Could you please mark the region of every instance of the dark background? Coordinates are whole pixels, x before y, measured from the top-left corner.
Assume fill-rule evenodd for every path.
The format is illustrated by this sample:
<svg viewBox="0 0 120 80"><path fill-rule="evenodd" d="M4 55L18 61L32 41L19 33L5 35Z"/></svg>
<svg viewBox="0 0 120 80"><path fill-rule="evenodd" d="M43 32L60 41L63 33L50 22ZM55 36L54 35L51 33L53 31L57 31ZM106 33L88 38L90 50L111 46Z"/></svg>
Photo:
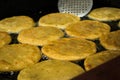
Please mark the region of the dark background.
<svg viewBox="0 0 120 80"><path fill-rule="evenodd" d="M0 0L0 19L4 19L2 18L18 15L27 15L31 17L36 21L40 18L39 17L44 15L45 14L53 12L58 12L57 4L58 0ZM119 3L120 5L120 0L94 0L94 3L93 8L95 8L103 6L115 7L120 8Z"/></svg>

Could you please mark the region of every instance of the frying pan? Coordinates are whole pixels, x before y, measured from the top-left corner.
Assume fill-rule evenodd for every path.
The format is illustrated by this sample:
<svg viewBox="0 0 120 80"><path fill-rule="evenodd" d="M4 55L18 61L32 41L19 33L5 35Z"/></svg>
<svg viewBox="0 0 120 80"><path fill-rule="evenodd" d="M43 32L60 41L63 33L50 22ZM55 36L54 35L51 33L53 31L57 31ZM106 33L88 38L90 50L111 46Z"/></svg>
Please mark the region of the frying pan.
<svg viewBox="0 0 120 80"><path fill-rule="evenodd" d="M38 19L38 18L48 13L54 12L58 12L58 9L57 4L58 0L50 1L52 0L0 0L0 19L11 16L18 15L26 15L31 16L36 22ZM120 0L113 0L115 1L111 0L93 0L94 3L93 8L95 8L103 6L115 7L120 8L119 3L120 5Z"/></svg>
<svg viewBox="0 0 120 80"><path fill-rule="evenodd" d="M0 0L0 20L4 18L14 16L21 15L25 15L29 16L33 18L36 23L40 17L49 13L58 12L59 12L58 9L57 4L58 0ZM120 8L120 0L93 0L93 5L92 9L94 9L100 7L113 7ZM17 76L19 72L0 72L0 80L17 80ZM118 21L114 21L110 22L105 22L110 25L112 29L110 30L113 31L120 29L117 26ZM96 43L98 47L97 50L98 52L102 50L104 50L104 48L98 43L100 42L96 40L95 43ZM13 39L11 43L17 43L16 38L17 34L11 34L11 35ZM78 63L79 65L83 66L83 62L85 61L82 61ZM86 16L84 17L81 18L83 19L89 19ZM113 67L118 69L119 69L118 71L120 71L120 70L118 67L114 67L116 66ZM75 78L74 80L77 79L75 80L79 80L79 78ZM84 80L89 80L87 79L81 79ZM119 61L120 63L120 60Z"/></svg>

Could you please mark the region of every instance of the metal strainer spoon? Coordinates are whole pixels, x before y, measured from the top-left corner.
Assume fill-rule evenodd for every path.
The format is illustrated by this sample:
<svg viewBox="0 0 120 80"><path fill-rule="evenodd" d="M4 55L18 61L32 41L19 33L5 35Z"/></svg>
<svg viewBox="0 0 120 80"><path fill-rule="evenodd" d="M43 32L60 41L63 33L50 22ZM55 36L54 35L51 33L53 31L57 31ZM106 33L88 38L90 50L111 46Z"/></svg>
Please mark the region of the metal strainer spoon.
<svg viewBox="0 0 120 80"><path fill-rule="evenodd" d="M58 3L58 8L59 12L64 13L69 13L79 16L77 17L82 17L86 15L87 13L88 15L88 13L92 8L93 4L93 0L59 0Z"/></svg>

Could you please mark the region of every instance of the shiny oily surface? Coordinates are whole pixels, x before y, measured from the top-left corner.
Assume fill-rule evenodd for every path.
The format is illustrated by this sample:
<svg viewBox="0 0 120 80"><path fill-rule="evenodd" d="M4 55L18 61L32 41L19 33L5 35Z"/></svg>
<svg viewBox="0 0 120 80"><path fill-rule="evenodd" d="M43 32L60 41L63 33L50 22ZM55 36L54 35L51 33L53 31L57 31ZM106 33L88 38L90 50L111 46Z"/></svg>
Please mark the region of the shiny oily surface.
<svg viewBox="0 0 120 80"><path fill-rule="evenodd" d="M12 17L5 18L1 20L0 21L0 31L4 31L10 33L19 33L21 30L28 29L35 26L35 23L31 17L27 16L10 16Z"/></svg>
<svg viewBox="0 0 120 80"><path fill-rule="evenodd" d="M0 48L0 72L6 72L15 71L19 71L26 67L31 66L29 65L33 65L38 62L39 62L39 61L41 58L41 52L38 47L26 44L13 44L9 45L6 45Z"/></svg>
<svg viewBox="0 0 120 80"><path fill-rule="evenodd" d="M34 65L24 69L20 71L19 75L18 76L18 80L69 80L78 75L84 73L84 72L83 68L78 65L71 62L66 61L52 60L45 60L47 61L43 61Z"/></svg>
<svg viewBox="0 0 120 80"><path fill-rule="evenodd" d="M43 46L41 50L42 50L43 54L50 58L60 60L67 60L72 61L81 60L92 54L96 53L96 46L94 42L88 40L77 38L63 38L61 39L60 39L56 41L54 41L50 43L47 45Z"/></svg>
<svg viewBox="0 0 120 80"><path fill-rule="evenodd" d="M115 21L120 20L120 9L119 8L111 7L100 7L102 8L97 8L92 10L88 15L88 17L95 20L104 21Z"/></svg>
<svg viewBox="0 0 120 80"><path fill-rule="evenodd" d="M71 37L75 37L80 38L88 39L92 40L99 39L99 37L100 37L104 34L106 34L110 32L111 28L108 24L98 21L90 20L82 20L84 21L80 21L72 24L68 26L65 30L67 34Z"/></svg>
<svg viewBox="0 0 120 80"><path fill-rule="evenodd" d="M98 53L97 53L86 58L84 62L85 70L87 70L87 71L92 69L104 63L117 57L120 56L120 50L104 50L106 51L102 51Z"/></svg>

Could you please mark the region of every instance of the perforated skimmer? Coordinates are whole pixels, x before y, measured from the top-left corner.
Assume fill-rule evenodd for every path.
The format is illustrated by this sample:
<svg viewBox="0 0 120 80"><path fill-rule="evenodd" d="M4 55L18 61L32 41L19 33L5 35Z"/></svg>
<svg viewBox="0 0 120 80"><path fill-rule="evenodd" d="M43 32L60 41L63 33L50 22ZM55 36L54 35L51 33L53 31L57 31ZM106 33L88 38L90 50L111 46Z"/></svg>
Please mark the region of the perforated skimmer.
<svg viewBox="0 0 120 80"><path fill-rule="evenodd" d="M58 3L58 8L59 12L64 13L69 13L79 16L77 17L82 17L86 15L87 13L88 15L88 12L92 9L93 1L94 0L59 0Z"/></svg>

